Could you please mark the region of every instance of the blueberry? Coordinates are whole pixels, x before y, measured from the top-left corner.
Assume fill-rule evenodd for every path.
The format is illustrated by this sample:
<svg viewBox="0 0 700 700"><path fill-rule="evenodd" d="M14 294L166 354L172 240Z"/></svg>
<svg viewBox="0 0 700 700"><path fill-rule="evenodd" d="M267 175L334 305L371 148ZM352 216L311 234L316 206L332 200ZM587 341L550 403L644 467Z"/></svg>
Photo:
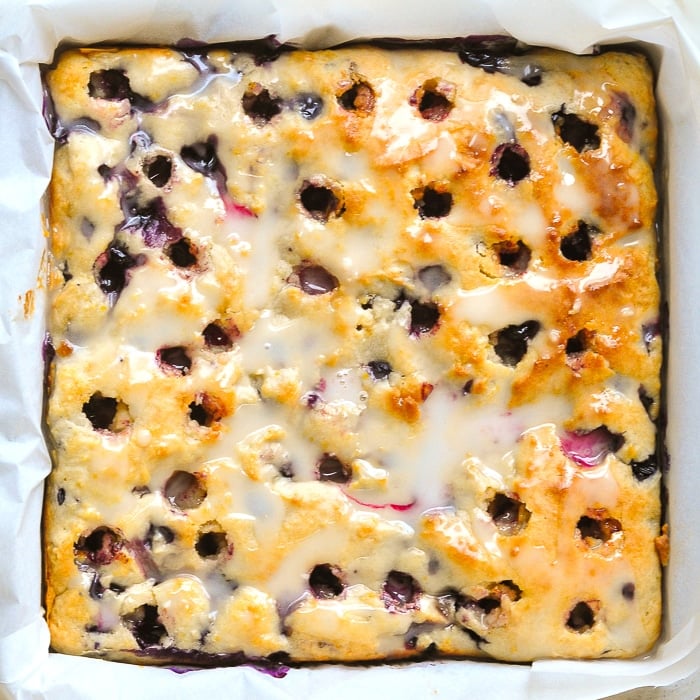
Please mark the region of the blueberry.
<svg viewBox="0 0 700 700"><path fill-rule="evenodd" d="M118 101L131 98L132 93L129 80L124 70L116 69L105 69L107 70L92 71L89 77L88 88L88 94L93 98Z"/></svg>
<svg viewBox="0 0 700 700"><path fill-rule="evenodd" d="M462 388L462 393L463 395L467 395L471 393L473 388L474 380L470 379L465 382L465 383Z"/></svg>
<svg viewBox="0 0 700 700"><path fill-rule="evenodd" d="M524 66L520 80L525 84L532 87L540 85L542 81L542 67L529 63Z"/></svg>
<svg viewBox="0 0 700 700"><path fill-rule="evenodd" d="M658 461L656 455L652 455L645 460L641 461L631 461L630 466L633 474L637 481L644 481L654 475L658 470Z"/></svg>
<svg viewBox="0 0 700 700"><path fill-rule="evenodd" d="M65 500L65 490L62 486L57 489L56 498L57 504L60 506L64 504Z"/></svg>
<svg viewBox="0 0 700 700"><path fill-rule="evenodd" d="M173 371L178 374L183 375L188 374L191 368L192 361L186 348L182 346L162 347L156 353L156 359L161 368L167 371Z"/></svg>
<svg viewBox="0 0 700 700"><path fill-rule="evenodd" d="M172 262L176 267L185 268L193 267L197 262L196 249L189 239L183 237L178 241L169 245L164 248L164 253Z"/></svg>
<svg viewBox="0 0 700 700"><path fill-rule="evenodd" d="M658 319L642 325L642 336L647 352L651 349L651 345L655 338L661 335L661 323Z"/></svg>
<svg viewBox="0 0 700 700"><path fill-rule="evenodd" d="M310 121L315 119L321 114L324 105L322 97L314 93L300 93L293 101L293 108L305 119Z"/></svg>
<svg viewBox="0 0 700 700"><path fill-rule="evenodd" d="M123 621L125 625L132 633L138 645L141 649L145 649L155 646L160 645L162 638L168 634L158 615L158 609L155 605L144 604L139 607L133 612L123 616Z"/></svg>
<svg viewBox="0 0 700 700"><path fill-rule="evenodd" d="M381 360L376 360L368 362L367 369L374 380L379 380L384 379L390 375L392 368L389 362Z"/></svg>
<svg viewBox="0 0 700 700"><path fill-rule="evenodd" d="M579 221L577 229L563 237L560 242L560 252L567 260L582 262L590 259L592 248L592 234L597 232L595 228L583 221Z"/></svg>
<svg viewBox="0 0 700 700"><path fill-rule="evenodd" d="M225 533L216 531L207 531L200 534L195 544L195 549L200 557L205 558L215 558L221 553L227 551L229 547Z"/></svg>
<svg viewBox="0 0 700 700"><path fill-rule="evenodd" d="M74 546L75 552L85 554L89 562L100 566L107 565L112 562L115 557L123 547L123 539L121 535L115 531L105 526L100 526L92 531L89 535L80 537Z"/></svg>
<svg viewBox="0 0 700 700"><path fill-rule="evenodd" d="M508 268L512 271L519 274L527 270L531 257L531 251L529 247L520 240L516 242L512 241L506 241L496 244L494 247L501 265Z"/></svg>
<svg viewBox="0 0 700 700"><path fill-rule="evenodd" d="M414 92L409 101L411 105L416 107L422 118L429 121L442 121L447 118L454 106L452 97L449 93L440 83L437 79L430 79Z"/></svg>
<svg viewBox="0 0 700 700"><path fill-rule="evenodd" d="M217 348L227 350L232 349L234 338L238 336L238 329L233 325L229 328L225 328L222 324L215 322L210 322L204 329L202 333L204 340L206 346L210 348Z"/></svg>
<svg viewBox="0 0 700 700"><path fill-rule="evenodd" d="M139 259L129 254L125 246L118 243L113 243L97 258L94 268L96 281L102 292L116 298L123 290L129 279L128 271L140 264Z"/></svg>
<svg viewBox="0 0 700 700"><path fill-rule="evenodd" d="M414 200L414 206L418 211L421 218L441 218L445 217L450 213L453 202L453 197L451 193L447 191L441 191L430 186L416 189L412 193Z"/></svg>
<svg viewBox="0 0 700 700"><path fill-rule="evenodd" d="M639 399L643 406L647 414L651 417L651 411L653 407L655 402L653 397L648 394L644 386L640 385L638 389L638 393Z"/></svg>
<svg viewBox="0 0 700 700"><path fill-rule="evenodd" d="M387 577L382 586L381 597L386 608L393 612L402 612L418 608L420 596L422 591L420 586L416 580L409 574L401 571L393 570L388 573Z"/></svg>
<svg viewBox="0 0 700 700"><path fill-rule="evenodd" d="M570 144L580 153L589 150L594 150L600 148L600 139L597 126L580 118L577 114L566 113L563 108L552 115L552 121L556 134L566 143Z"/></svg>
<svg viewBox="0 0 700 700"><path fill-rule="evenodd" d="M211 136L206 142L197 142L190 145L183 146L180 152L181 157L186 164L193 170L206 176L211 176L213 173L223 171L223 167L220 162L217 155L216 148L217 141L215 136Z"/></svg>
<svg viewBox="0 0 700 700"><path fill-rule="evenodd" d="M410 303L411 308L409 333L414 336L418 336L432 331L438 324L440 317L440 310L437 304L433 302L421 302L413 299Z"/></svg>
<svg viewBox="0 0 700 700"><path fill-rule="evenodd" d="M565 347L565 351L567 355L574 355L582 353L587 349L587 333L585 329L581 329L577 334L567 339Z"/></svg>
<svg viewBox="0 0 700 700"><path fill-rule="evenodd" d="M582 540L593 540L601 543L609 541L614 534L622 530L621 523L616 519L612 518L596 517L582 516L577 523L576 528L579 533ZM590 544L595 546L596 542Z"/></svg>
<svg viewBox="0 0 700 700"><path fill-rule="evenodd" d="M609 453L613 453L620 449L625 441L622 435L611 432L606 426L602 425L591 431L568 431L560 441L563 452L580 467L593 467L602 463Z"/></svg>
<svg viewBox="0 0 700 700"><path fill-rule="evenodd" d="M350 467L342 462L335 455L329 454L324 454L317 464L317 470L319 481L329 481L334 483L345 484L349 482L352 475Z"/></svg>
<svg viewBox="0 0 700 700"><path fill-rule="evenodd" d="M302 206L309 216L314 219L326 223L331 216L341 216L343 208L340 199L332 187L324 184L318 184L308 180L303 182L302 186L299 192L299 200Z"/></svg>
<svg viewBox="0 0 700 700"><path fill-rule="evenodd" d="M492 344L497 355L503 364L514 368L522 359L526 353L528 348L529 342L536 336L540 329L540 325L538 321L530 320L518 325L512 324L490 334L489 339Z"/></svg>
<svg viewBox="0 0 700 700"><path fill-rule="evenodd" d="M509 142L498 145L491 157L491 166L490 174L504 180L510 184L513 185L528 176L530 172L530 159L528 153L520 144Z"/></svg>
<svg viewBox="0 0 700 700"><path fill-rule="evenodd" d="M616 131L619 137L627 143L630 143L633 137L637 114L636 108L627 93L615 92L613 95L613 105L620 116Z"/></svg>
<svg viewBox="0 0 700 700"><path fill-rule="evenodd" d="M204 427L211 427L212 424L222 419L225 413L224 408L218 400L207 393L204 393L188 405L190 419L195 421Z"/></svg>
<svg viewBox="0 0 700 700"><path fill-rule="evenodd" d="M327 293L336 289L339 284L338 279L322 266L311 263L303 263L296 266L288 279L289 283L300 288L305 293L309 295L318 295Z"/></svg>
<svg viewBox="0 0 700 700"><path fill-rule="evenodd" d="M342 579L341 572L339 568L328 563L316 565L309 574L309 586L315 598L328 599L339 596L343 591L345 586Z"/></svg>
<svg viewBox="0 0 700 700"><path fill-rule="evenodd" d="M282 111L282 100L272 95L267 89L256 83L250 85L248 89L243 96L241 102L244 113L255 123L260 126L264 125L270 121Z"/></svg>
<svg viewBox="0 0 700 700"><path fill-rule="evenodd" d="M593 609L589 603L583 601L576 604L571 610L567 619L566 626L574 632L582 633L590 629L595 624L595 614Z"/></svg>
<svg viewBox="0 0 700 700"><path fill-rule="evenodd" d="M340 106L347 111L353 111L361 113L369 113L374 109L375 101L375 94L370 84L364 81L358 81L353 83L351 87L343 91L337 98Z"/></svg>
<svg viewBox="0 0 700 700"><path fill-rule="evenodd" d="M203 405L195 402L191 402L188 407L190 420L193 420L203 427L209 427L212 421L211 417Z"/></svg>
<svg viewBox="0 0 700 700"><path fill-rule="evenodd" d="M94 392L87 403L83 403L82 410L92 425L95 430L108 430L112 424L116 415L118 402L116 398L112 397L104 396L99 392Z"/></svg>
<svg viewBox="0 0 700 700"><path fill-rule="evenodd" d="M428 291L431 293L437 289L446 285L452 280L452 277L445 267L439 264L422 267L418 272L418 278Z"/></svg>
<svg viewBox="0 0 700 700"><path fill-rule="evenodd" d="M88 592L91 599L95 600L99 600L103 597L105 589L100 580L98 573L94 571L93 577L90 584Z"/></svg>
<svg viewBox="0 0 700 700"><path fill-rule="evenodd" d="M498 72L502 72L507 65L507 59L503 56L484 49L473 48L471 49L465 49L459 52L459 56L462 62L476 68L480 68L487 73L492 74Z"/></svg>
<svg viewBox="0 0 700 700"><path fill-rule="evenodd" d="M170 158L164 155L160 155L144 163L143 167L143 171L146 176L156 187L161 188L165 186L170 180L172 172L172 162Z"/></svg>
<svg viewBox="0 0 700 700"><path fill-rule="evenodd" d="M486 510L501 534L512 535L519 533L526 526L529 521L531 514L523 502L521 502L517 496L513 497L507 495L503 493L497 493L490 501Z"/></svg>
<svg viewBox="0 0 700 700"><path fill-rule="evenodd" d="M622 595L626 600L631 601L635 598L635 584L632 582L628 582L623 585L621 591Z"/></svg>
<svg viewBox="0 0 700 700"><path fill-rule="evenodd" d="M173 472L166 482L163 489L163 495L171 504L182 510L197 508L203 501L207 494L206 490L196 475L180 470Z"/></svg>
<svg viewBox="0 0 700 700"><path fill-rule="evenodd" d="M178 240L182 237L182 230L174 225L169 221L163 199L158 197L143 204L139 203L136 194L129 192L122 197L122 208L125 215L125 219L121 226L121 230L140 231L145 244L150 248L160 247Z"/></svg>

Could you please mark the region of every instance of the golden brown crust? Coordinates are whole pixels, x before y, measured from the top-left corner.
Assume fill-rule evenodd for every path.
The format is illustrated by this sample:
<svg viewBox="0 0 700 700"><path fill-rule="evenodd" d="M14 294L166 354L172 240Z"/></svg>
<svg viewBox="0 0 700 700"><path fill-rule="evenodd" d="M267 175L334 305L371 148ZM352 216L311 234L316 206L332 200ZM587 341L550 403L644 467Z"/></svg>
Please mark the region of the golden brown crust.
<svg viewBox="0 0 700 700"><path fill-rule="evenodd" d="M428 652L519 661L548 657L630 657L648 650L658 635L661 615L660 566L667 558L667 533L660 534L659 474L655 462L661 355L653 174L657 134L651 74L643 57L617 52L582 58L543 49L501 59L496 73L469 66L454 51L358 47L317 52L290 51L270 62L220 48L187 55L168 48L66 51L46 78L56 108L58 144L49 195L52 268L50 329L55 350L46 415L56 457L46 496L46 605L53 646L59 651L148 663L181 659L207 664L283 654L296 661L396 659Z"/></svg>

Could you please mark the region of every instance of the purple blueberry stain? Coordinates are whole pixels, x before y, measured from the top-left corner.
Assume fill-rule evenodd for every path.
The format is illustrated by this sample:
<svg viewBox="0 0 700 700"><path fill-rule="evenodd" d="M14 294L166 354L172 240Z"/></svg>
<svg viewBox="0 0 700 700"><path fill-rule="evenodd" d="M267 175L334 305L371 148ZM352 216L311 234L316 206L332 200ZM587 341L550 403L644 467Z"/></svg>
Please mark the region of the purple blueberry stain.
<svg viewBox="0 0 700 700"><path fill-rule="evenodd" d="M132 633L138 645L142 649L147 649L154 646L160 646L162 638L168 634L159 616L157 606L148 604L144 604L122 618L125 625Z"/></svg>
<svg viewBox="0 0 700 700"><path fill-rule="evenodd" d="M608 455L620 449L624 443L624 439L622 435L611 432L606 426L602 425L592 430L567 431L559 440L564 454L580 467L588 468L600 465Z"/></svg>

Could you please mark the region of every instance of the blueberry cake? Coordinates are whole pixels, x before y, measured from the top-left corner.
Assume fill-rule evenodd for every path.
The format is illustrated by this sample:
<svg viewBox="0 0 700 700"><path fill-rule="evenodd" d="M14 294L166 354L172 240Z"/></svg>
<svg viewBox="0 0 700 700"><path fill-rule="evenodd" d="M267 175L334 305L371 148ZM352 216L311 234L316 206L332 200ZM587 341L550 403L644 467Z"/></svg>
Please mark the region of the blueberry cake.
<svg viewBox="0 0 700 700"><path fill-rule="evenodd" d="M497 52L458 42L451 46L350 46L321 52L240 46L66 50L46 73L47 120L57 142L49 195L50 305L47 340L47 429L54 460L45 505L46 608L54 650L122 661L222 665L249 660L284 662L385 660L424 656L484 656L507 661L635 656L651 648L660 629L663 546L657 453L662 349L653 173L657 135L652 75L643 56L617 51L582 58L548 50Z"/></svg>

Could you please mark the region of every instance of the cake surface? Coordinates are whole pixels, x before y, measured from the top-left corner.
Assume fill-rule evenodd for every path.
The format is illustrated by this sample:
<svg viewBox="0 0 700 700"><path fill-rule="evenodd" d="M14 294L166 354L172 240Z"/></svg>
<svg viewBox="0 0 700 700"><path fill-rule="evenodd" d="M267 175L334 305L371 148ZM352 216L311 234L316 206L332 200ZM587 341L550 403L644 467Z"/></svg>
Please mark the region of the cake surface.
<svg viewBox="0 0 700 700"><path fill-rule="evenodd" d="M136 662L238 663L241 659L316 661L386 660L431 654L523 661L551 657L630 657L650 649L660 631L660 473L656 461L661 356L653 171L657 131L651 73L643 57L617 51L581 58L544 49L506 57L477 51L357 46L323 51L283 51L272 57L229 48L67 50L46 76L57 146L49 195L51 275L50 348L46 420L54 458L45 505L46 608L54 650Z"/></svg>

